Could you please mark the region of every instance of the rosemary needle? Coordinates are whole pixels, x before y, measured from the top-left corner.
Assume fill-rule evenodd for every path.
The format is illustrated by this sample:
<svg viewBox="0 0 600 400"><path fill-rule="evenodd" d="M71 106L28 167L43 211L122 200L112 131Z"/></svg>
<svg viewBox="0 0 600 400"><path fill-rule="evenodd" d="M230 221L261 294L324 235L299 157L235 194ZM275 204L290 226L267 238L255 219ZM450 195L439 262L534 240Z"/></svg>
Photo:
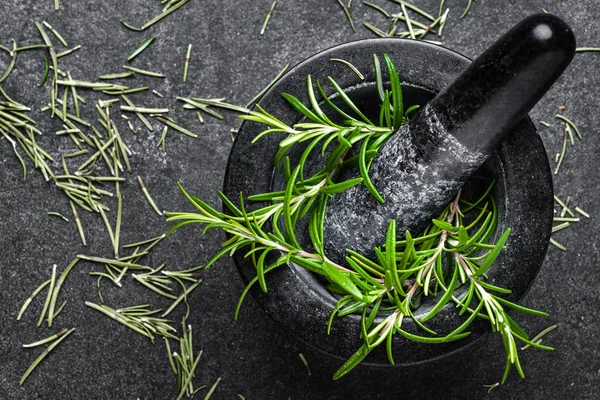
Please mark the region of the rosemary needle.
<svg viewBox="0 0 600 400"><path fill-rule="evenodd" d="M263 35L266 29L274 10L277 3L277 0L274 0L266 16L260 32L260 35Z"/></svg>
<svg viewBox="0 0 600 400"><path fill-rule="evenodd" d="M20 320L22 316L27 309L30 304L37 295L47 286L51 283L51 279L49 279L45 281L37 288L34 291L27 299L24 303L19 312L16 320Z"/></svg>
<svg viewBox="0 0 600 400"><path fill-rule="evenodd" d="M159 114L168 113L170 109L166 108L154 108L136 107L120 105L120 110L122 111L149 114Z"/></svg>
<svg viewBox="0 0 600 400"><path fill-rule="evenodd" d="M148 76L161 78L165 78L166 76L165 74L146 70L126 65L121 66L125 69L138 74ZM152 92L156 94L157 93L154 89Z"/></svg>
<svg viewBox="0 0 600 400"><path fill-rule="evenodd" d="M71 199L70 203L72 210L73 216L79 232L80 237L84 246L86 245L86 240L84 232L79 217L75 208L75 206L72 200Z"/></svg>
<svg viewBox="0 0 600 400"><path fill-rule="evenodd" d="M152 207L153 209L157 214L162 216L163 214L159 209L149 193L141 177L138 174L137 178L141 188L146 198Z"/></svg>
<svg viewBox="0 0 600 400"><path fill-rule="evenodd" d="M47 212L47 215L54 216L58 217L62 219L66 222L70 222L69 221L66 217L61 214L57 212Z"/></svg>
<svg viewBox="0 0 600 400"><path fill-rule="evenodd" d="M542 340L540 339L550 332L557 328L559 326L556 324L548 327L543 330L537 335L532 339L530 341L533 343L538 343L538 342ZM529 344L524 345L526 346L521 347L521 350L524 350L532 346Z"/></svg>
<svg viewBox="0 0 600 400"><path fill-rule="evenodd" d="M364 76L363 75L354 65L347 61L342 59L336 58L330 58L330 61L334 62L338 62L343 64L350 68L361 80L364 80Z"/></svg>
<svg viewBox="0 0 600 400"><path fill-rule="evenodd" d="M62 273L56 284L52 290L52 295L49 306L48 315L48 327L52 327L53 318L59 313L54 311L57 299L63 284L69 274L74 267L78 262L80 258L75 258L65 269Z"/></svg>
<svg viewBox="0 0 600 400"><path fill-rule="evenodd" d="M204 400L209 400L215 391L221 379L220 377L219 377L212 386L209 391L204 398Z"/></svg>
<svg viewBox="0 0 600 400"><path fill-rule="evenodd" d="M49 286L48 292L42 311L38 320L37 326L39 327L41 325L50 305L53 293L56 280L56 272L57 266L55 263L52 267L52 273Z"/></svg>
<svg viewBox="0 0 600 400"><path fill-rule="evenodd" d="M310 376L312 375L311 372L309 365L306 358L305 357L302 353L299 353L299 357L304 365L306 367L308 376Z"/></svg>
<svg viewBox="0 0 600 400"><path fill-rule="evenodd" d="M129 61L133 60L136 57L146 49L156 38L156 36L151 36L151 37L147 39L135 50L131 53L127 59Z"/></svg>
<svg viewBox="0 0 600 400"><path fill-rule="evenodd" d="M559 249L563 251L567 251L566 247L561 244L552 238L550 238L550 243Z"/></svg>
<svg viewBox="0 0 600 400"><path fill-rule="evenodd" d="M188 74L189 65L191 56L192 44L189 44L188 47L186 54L184 65L183 78L183 83L186 83Z"/></svg>
<svg viewBox="0 0 600 400"><path fill-rule="evenodd" d="M600 47L579 47L574 51L579 52L598 52L600 51Z"/></svg>
<svg viewBox="0 0 600 400"><path fill-rule="evenodd" d="M586 212L580 208L579 207L575 207L575 211L577 212L583 216L587 218L590 218L590 215Z"/></svg>
<svg viewBox="0 0 600 400"><path fill-rule="evenodd" d="M343 0L337 0L339 5L341 6L352 29L355 34L356 30L353 21L350 9L351 9L352 0L349 0L348 4L346 5L341 1Z"/></svg>
<svg viewBox="0 0 600 400"><path fill-rule="evenodd" d="M68 45L66 41L64 39L50 24L45 21L42 21L43 25L47 27L54 35L63 45L64 47L68 47Z"/></svg>
<svg viewBox="0 0 600 400"><path fill-rule="evenodd" d="M171 7L167 8L160 14L153 18L149 21L144 24L141 28L138 29L143 30L144 30L166 17L187 3L190 0L181 0L180 2L176 4Z"/></svg>
<svg viewBox="0 0 600 400"><path fill-rule="evenodd" d="M64 329L44 339L39 340L35 342L27 344L23 344L22 347L29 348L36 347L53 341L57 339L63 335L69 330L65 329Z"/></svg>
<svg viewBox="0 0 600 400"><path fill-rule="evenodd" d="M57 346L73 332L76 328L70 328L67 332L63 334L50 344L36 359L25 372L20 381L20 385L22 385L31 373L52 350Z"/></svg>

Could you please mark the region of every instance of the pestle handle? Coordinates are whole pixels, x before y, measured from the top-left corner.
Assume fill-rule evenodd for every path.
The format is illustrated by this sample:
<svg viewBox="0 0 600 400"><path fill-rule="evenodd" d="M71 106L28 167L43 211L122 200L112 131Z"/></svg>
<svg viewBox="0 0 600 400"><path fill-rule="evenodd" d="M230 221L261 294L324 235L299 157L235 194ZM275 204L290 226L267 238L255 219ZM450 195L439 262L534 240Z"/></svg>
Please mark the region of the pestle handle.
<svg viewBox="0 0 600 400"><path fill-rule="evenodd" d="M542 13L525 19L497 41L392 136L373 160L369 172L373 184L385 200L384 204L379 203L362 184L335 195L329 200L325 220L325 250L329 258L337 262L343 262L346 249L351 248L365 255L373 256L373 248L385 242L385 232L391 220L395 218L399 234L407 230L418 234L448 204L473 172L479 168L502 140L530 110L552 85L572 60L575 50L575 38L570 28L558 17ZM345 171L347 175L358 174L353 171Z"/></svg>
<svg viewBox="0 0 600 400"><path fill-rule="evenodd" d="M444 128L470 150L489 155L497 145L516 123L526 116L567 67L574 56L576 46L574 34L566 23L557 17L549 14L538 14L526 18L505 34L480 56L451 84L442 90L430 103L430 107Z"/></svg>

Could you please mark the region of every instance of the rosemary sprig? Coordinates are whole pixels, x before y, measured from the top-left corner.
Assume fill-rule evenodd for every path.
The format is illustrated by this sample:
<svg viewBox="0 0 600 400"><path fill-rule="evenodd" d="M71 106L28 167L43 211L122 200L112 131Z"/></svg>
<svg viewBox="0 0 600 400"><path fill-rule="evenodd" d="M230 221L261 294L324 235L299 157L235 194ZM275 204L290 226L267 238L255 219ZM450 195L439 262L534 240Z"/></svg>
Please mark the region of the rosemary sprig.
<svg viewBox="0 0 600 400"><path fill-rule="evenodd" d="M329 195L363 183L374 197L381 199L368 174L370 162L387 139L407 121L407 116L415 107L405 109L399 78L392 60L385 55L385 62L390 78L390 90L384 87L379 58L374 57L378 92L381 103L378 126L361 112L336 82L329 77L329 83L351 112L345 112L331 102L318 81L317 88L323 100L317 99L312 78L307 76L308 107L290 94L282 93L283 98L309 121L290 126L258 106L253 110L247 110L240 118L267 126L254 140L275 132L286 133L275 159L275 165L282 168L286 183L282 191L249 196L249 201L267 201L271 204L247 212L244 197L240 195L239 206L219 192L227 211L221 213L200 199L191 196L180 186L182 193L196 209L196 213L182 212L166 212L168 221L177 222L168 233L190 223L204 223L206 231L217 228L230 235L220 251L205 265L206 269L224 255L242 251L251 260L257 272L240 297L235 315L236 319L242 302L250 287L257 283L263 291L267 291L265 274L285 264L294 263L327 279L329 290L342 296L330 319L329 329L335 316L341 317L354 313L362 313L361 328L364 343L332 377L338 379L353 369L377 346L385 344L389 362L394 363L392 344L394 335L398 334L414 341L429 343L442 343L458 340L470 334L467 329L476 318L487 318L493 331L498 332L505 345L507 360L502 382L506 380L512 365L523 376L515 340L549 351L548 346L532 343L519 325L507 315L506 310L512 308L539 316L548 314L522 307L502 298L511 291L488 283L486 273L507 243L511 229L506 230L495 243L491 243L498 222L498 213L491 191L493 180L481 197L461 208L460 194L425 231L414 237L407 231L403 241L397 240L395 220L390 221L385 244L375 249L377 259L371 260L349 249L345 264L337 264L328 259L324 249L324 219ZM452 332L442 336L425 326L426 322L436 317L440 311L455 302L458 315L468 314L469 318ZM305 176L304 165L319 146L323 158L323 167L311 176ZM295 235L297 222L307 218L311 252L307 251ZM425 315L417 318L413 311L425 296L433 298L436 305ZM337 182L339 169L357 167L361 177ZM298 142L307 144L295 166L287 154ZM323 111L320 105L323 101L342 117L343 123L337 123ZM407 318L412 319L423 333L417 334L404 330L401 323ZM467 296L458 299L455 294L459 287L467 287ZM373 324L381 309L387 312L378 323ZM187 105L204 104L195 98ZM224 99L216 99L212 103L221 104ZM267 263L269 254L277 255ZM331 147L327 157L324 152Z"/></svg>

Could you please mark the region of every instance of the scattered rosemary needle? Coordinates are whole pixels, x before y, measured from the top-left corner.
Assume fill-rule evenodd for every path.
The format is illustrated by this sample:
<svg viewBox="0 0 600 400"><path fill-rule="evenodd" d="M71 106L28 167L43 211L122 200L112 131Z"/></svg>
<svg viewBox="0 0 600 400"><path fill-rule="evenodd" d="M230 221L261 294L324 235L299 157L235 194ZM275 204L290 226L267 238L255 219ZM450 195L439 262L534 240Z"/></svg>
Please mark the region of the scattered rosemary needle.
<svg viewBox="0 0 600 400"><path fill-rule="evenodd" d="M50 24L45 21L42 21L43 25L47 27L53 34L62 44L64 47L68 47L68 45L67 43L64 39Z"/></svg>
<svg viewBox="0 0 600 400"><path fill-rule="evenodd" d="M582 215L583 216L587 218L590 218L590 215L582 209L578 207L575 207L575 211Z"/></svg>
<svg viewBox="0 0 600 400"><path fill-rule="evenodd" d="M122 67L127 70L138 74L148 76L161 78L165 78L166 76L165 74L157 72L150 71L132 66L124 65ZM154 90L151 91L155 94L159 93ZM162 97L162 94L161 96L158 97Z"/></svg>
<svg viewBox="0 0 600 400"><path fill-rule="evenodd" d="M157 214L162 216L163 214L159 209L151 196L148 191L141 177L138 174L137 178L141 188L146 198L153 209Z"/></svg>
<svg viewBox="0 0 600 400"><path fill-rule="evenodd" d="M55 285L56 281L56 272L57 266L55 263L52 267L52 272L49 286L48 293L38 320L37 327L41 326L42 323L50 305Z"/></svg>
<svg viewBox="0 0 600 400"><path fill-rule="evenodd" d="M539 343L544 336L558 327L558 326L559 325L555 324L546 328L533 338L532 337L531 342L535 343ZM521 347L521 350L525 350L532 346L529 344L524 345L526 346Z"/></svg>
<svg viewBox="0 0 600 400"><path fill-rule="evenodd" d="M554 239L552 238L550 238L550 244L554 245L554 246L563 251L567 251L566 247L561 244Z"/></svg>
<svg viewBox="0 0 600 400"><path fill-rule="evenodd" d="M39 340L35 342L27 344L23 344L22 347L29 348L36 347L53 341L59 338L65 334L68 330L64 329L44 339Z"/></svg>
<svg viewBox="0 0 600 400"><path fill-rule="evenodd" d="M600 47L579 47L574 51L579 52L598 52L600 51Z"/></svg>
<svg viewBox="0 0 600 400"><path fill-rule="evenodd" d="M25 312L35 297L47 286L51 283L51 279L47 279L49 280L44 281L39 287L35 289L33 293L28 297L22 306L18 314L17 319L18 320L20 320L22 316Z"/></svg>
<svg viewBox="0 0 600 400"><path fill-rule="evenodd" d="M263 24L260 31L260 35L263 35L265 31L270 20L274 10L277 3L277 0L274 0L266 16Z"/></svg>
<svg viewBox="0 0 600 400"><path fill-rule="evenodd" d="M166 108L153 108L137 107L127 106L121 105L120 108L121 111L138 113L151 114L159 114L168 113L170 109Z"/></svg>
<svg viewBox="0 0 600 400"><path fill-rule="evenodd" d="M20 381L20 385L22 385L31 373L44 359L49 353L65 339L75 330L75 328L71 328L63 334L56 338L36 359L25 372Z"/></svg>
<svg viewBox="0 0 600 400"><path fill-rule="evenodd" d="M130 77L134 75L134 72L130 71L126 72L108 74L104 74L99 76L99 79L103 80L120 79Z"/></svg>
<svg viewBox="0 0 600 400"><path fill-rule="evenodd" d="M47 215L54 216L58 217L62 219L66 222L69 222L68 218L67 218L61 214L57 212L47 212Z"/></svg>
<svg viewBox="0 0 600 400"><path fill-rule="evenodd" d="M204 398L204 400L208 400L211 398L215 391L217 387L220 382L221 378L219 377L214 383Z"/></svg>
<svg viewBox="0 0 600 400"><path fill-rule="evenodd" d="M74 204L72 200L71 199L70 203L74 219L82 242L85 247L86 244L86 240L84 232L78 215Z"/></svg>
<svg viewBox="0 0 600 400"><path fill-rule="evenodd" d="M156 38L156 36L152 36L147 39L135 50L131 53L127 59L129 61L133 60L136 57L144 51Z"/></svg>
<svg viewBox="0 0 600 400"><path fill-rule="evenodd" d="M299 353L299 357L306 368L308 376L310 376L312 375L311 372L309 365L306 358L305 357L302 353Z"/></svg>
<svg viewBox="0 0 600 400"><path fill-rule="evenodd" d="M493 384L484 384L483 387L488 389L487 393L488 392L489 393L494 389L500 385L500 382L497 382Z"/></svg>
<svg viewBox="0 0 600 400"><path fill-rule="evenodd" d="M188 47L186 54L184 65L183 76L183 83L186 83L188 74L189 65L191 57L192 44L189 44Z"/></svg>
<svg viewBox="0 0 600 400"><path fill-rule="evenodd" d="M330 61L335 62L341 63L345 65L351 69L361 80L364 80L364 76L354 65L347 61L342 59L336 58L330 58Z"/></svg>
<svg viewBox="0 0 600 400"><path fill-rule="evenodd" d="M352 16L351 11L352 0L349 0L347 5L344 4L342 0L337 0L339 5L341 6L352 29L355 34L356 32Z"/></svg>

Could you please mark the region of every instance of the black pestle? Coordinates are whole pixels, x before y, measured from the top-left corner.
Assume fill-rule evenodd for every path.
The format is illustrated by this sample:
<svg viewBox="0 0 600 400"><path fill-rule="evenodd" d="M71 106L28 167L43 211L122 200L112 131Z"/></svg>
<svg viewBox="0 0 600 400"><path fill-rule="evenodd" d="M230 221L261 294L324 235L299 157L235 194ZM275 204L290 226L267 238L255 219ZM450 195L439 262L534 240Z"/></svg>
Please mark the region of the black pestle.
<svg viewBox="0 0 600 400"><path fill-rule="evenodd" d="M376 188L385 200L383 204L378 202L362 184L335 195L329 202L325 222L325 250L330 259L340 263L345 255L345 249L351 249L372 257L374 247L383 245L390 220L395 219L399 238L408 230L414 234L420 233L456 195L468 178L493 152L496 147L527 114L567 67L575 53L575 38L569 26L559 18L548 14L541 14L526 18L498 40L450 84L441 91L387 142L372 163L369 174Z"/></svg>

